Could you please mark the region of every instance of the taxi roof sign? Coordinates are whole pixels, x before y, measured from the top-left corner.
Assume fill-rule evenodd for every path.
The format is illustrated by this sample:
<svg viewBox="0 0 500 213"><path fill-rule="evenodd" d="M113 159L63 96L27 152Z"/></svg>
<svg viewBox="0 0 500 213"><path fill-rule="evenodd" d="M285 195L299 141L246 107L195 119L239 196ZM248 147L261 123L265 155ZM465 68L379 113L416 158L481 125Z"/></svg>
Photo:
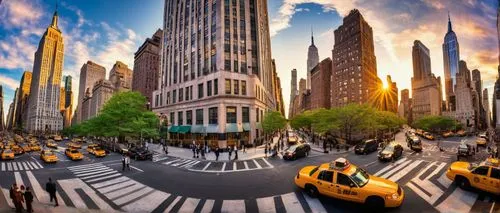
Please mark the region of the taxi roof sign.
<svg viewBox="0 0 500 213"><path fill-rule="evenodd" d="M344 170L350 166L350 164L348 160L344 158L338 158L330 163L329 167L331 168L329 169L340 170Z"/></svg>

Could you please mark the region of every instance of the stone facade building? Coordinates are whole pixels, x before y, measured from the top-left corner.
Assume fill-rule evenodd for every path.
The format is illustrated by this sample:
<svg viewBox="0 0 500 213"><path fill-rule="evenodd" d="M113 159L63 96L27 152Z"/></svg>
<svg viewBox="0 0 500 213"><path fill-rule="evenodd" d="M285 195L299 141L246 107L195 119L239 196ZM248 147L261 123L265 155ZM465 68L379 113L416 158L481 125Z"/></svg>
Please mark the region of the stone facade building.
<svg viewBox="0 0 500 213"><path fill-rule="evenodd" d="M408 89L405 89L401 90L401 97L400 104L398 110L398 115L401 117L406 119L409 124L413 123L412 122L411 113L411 100L409 95L409 91Z"/></svg>
<svg viewBox="0 0 500 213"><path fill-rule="evenodd" d="M273 88L272 92L274 96L274 100L276 101L276 105L275 103L276 108L274 110L279 112L284 116L285 116L284 111L284 105L282 91L281 83L280 79L277 74L275 61L273 58L272 63L272 77L273 81L272 82Z"/></svg>
<svg viewBox="0 0 500 213"><path fill-rule="evenodd" d="M86 91L89 90L91 92L95 83L100 80L106 79L106 70L104 67L89 60L81 67L80 72L79 90L77 108L75 114L77 118L75 123L79 123L82 121L87 119L82 119L82 111L83 101L86 95Z"/></svg>
<svg viewBox="0 0 500 213"><path fill-rule="evenodd" d="M444 42L442 46L443 51L445 82L446 109L448 111L456 111L456 102L455 97L454 88L456 84L456 77L459 68L458 65L460 58L459 43L456 35L452 28L452 23L448 14L448 30L444 38Z"/></svg>
<svg viewBox="0 0 500 213"><path fill-rule="evenodd" d="M134 55L134 63L132 83L132 91L138 91L147 98L148 102L152 102L152 95L153 91L158 89L158 80L160 64L161 43L163 32L161 29L158 29L151 38L147 38L145 42L142 44Z"/></svg>
<svg viewBox="0 0 500 213"><path fill-rule="evenodd" d="M46 30L39 43L38 49L35 53L35 58L33 67L32 84L30 89L30 93L28 111L28 123L26 128L29 132L46 133L52 133L57 132L63 129L63 119L59 109L60 89L64 57L64 44L61 31L58 27L58 16L56 11L53 16L51 24Z"/></svg>
<svg viewBox="0 0 500 213"><path fill-rule="evenodd" d="M92 103L92 99L91 94L89 88L87 88L86 92L85 90L85 95L82 103L81 114L82 118L81 122L85 121L91 118L91 111L90 113Z"/></svg>
<svg viewBox="0 0 500 213"><path fill-rule="evenodd" d="M467 67L466 61L459 61L459 72L457 75L457 84L455 88L456 94L456 98L457 102L456 107L455 117L459 122L463 124L466 130L473 130L477 128L475 120L476 114L474 106L476 101L475 97L471 83L471 75L470 71Z"/></svg>
<svg viewBox="0 0 500 213"><path fill-rule="evenodd" d="M90 106L89 115L90 118L97 116L103 107L106 102L112 97L115 90L113 86L112 82L111 82L107 80L98 80L93 87L92 94L92 98Z"/></svg>
<svg viewBox="0 0 500 213"><path fill-rule="evenodd" d="M330 91L331 81L330 83L331 78L330 78L332 71L332 60L328 57L322 61L310 71L311 73L311 81L315 83L311 85L311 101L310 106L311 104L311 109L325 108L329 108L331 104L330 105L331 96Z"/></svg>
<svg viewBox="0 0 500 213"><path fill-rule="evenodd" d="M297 71L298 70L295 69L291 70L291 86L289 107L289 111L288 118L292 118L294 113L293 114L294 109L293 108L294 104L293 104L295 97L298 93L297 86Z"/></svg>
<svg viewBox="0 0 500 213"><path fill-rule="evenodd" d="M3 103L4 99L3 94L3 87L4 86L0 85L0 131L4 131L6 129L4 119L4 110L3 105L4 107Z"/></svg>
<svg viewBox="0 0 500 213"><path fill-rule="evenodd" d="M131 90L132 86L132 80L133 76L132 74L132 70L129 69L127 65L120 61L116 61L116 62L113 66L113 67L110 71L109 75L109 79L113 85L115 89L115 92L126 91L127 91Z"/></svg>
<svg viewBox="0 0 500 213"><path fill-rule="evenodd" d="M72 81L72 77L69 75L63 77L64 87L62 87L61 92L62 92L61 96L65 98L61 98L61 100L64 100L61 105L61 112L63 115L63 119L64 119L63 123L65 128L71 126L71 123L73 115L73 102Z"/></svg>
<svg viewBox="0 0 500 213"><path fill-rule="evenodd" d="M374 49L373 33L371 28L358 10L354 9L343 19L343 24L334 31L335 42L332 54L333 67L331 81L331 107L337 107L344 106L350 103L369 103L375 93L382 85L380 80L377 76L377 70L376 59Z"/></svg>
<svg viewBox="0 0 500 213"><path fill-rule="evenodd" d="M482 96L483 100L482 102L483 106L482 106L486 116L485 119L486 124L486 128L490 128L491 126L491 111L489 105L490 107L489 100L488 90L486 87L484 90L483 88Z"/></svg>

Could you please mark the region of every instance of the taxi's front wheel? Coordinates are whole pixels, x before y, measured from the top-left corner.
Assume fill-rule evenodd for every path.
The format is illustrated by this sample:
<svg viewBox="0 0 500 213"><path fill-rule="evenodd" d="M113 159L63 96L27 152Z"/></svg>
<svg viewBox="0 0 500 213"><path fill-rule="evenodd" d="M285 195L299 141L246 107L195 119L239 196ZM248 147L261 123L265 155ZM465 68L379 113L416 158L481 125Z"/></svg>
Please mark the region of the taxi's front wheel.
<svg viewBox="0 0 500 213"><path fill-rule="evenodd" d="M367 207L373 210L379 211L380 210L384 208L384 200L382 198L374 196L367 198L366 203Z"/></svg>
<svg viewBox="0 0 500 213"><path fill-rule="evenodd" d="M317 197L318 193L318 191L316 187L310 184L307 184L305 187L305 189L307 193L310 197Z"/></svg>

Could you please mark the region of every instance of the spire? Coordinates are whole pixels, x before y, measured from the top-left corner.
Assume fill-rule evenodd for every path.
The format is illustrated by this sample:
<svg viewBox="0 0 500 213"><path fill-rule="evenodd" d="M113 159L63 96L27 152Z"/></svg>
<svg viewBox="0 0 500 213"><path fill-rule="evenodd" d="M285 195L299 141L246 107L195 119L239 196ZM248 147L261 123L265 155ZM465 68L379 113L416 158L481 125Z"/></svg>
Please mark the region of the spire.
<svg viewBox="0 0 500 213"><path fill-rule="evenodd" d="M311 25L311 38L312 44L314 47L314 41L313 32L313 28Z"/></svg>
<svg viewBox="0 0 500 213"><path fill-rule="evenodd" d="M452 30L452 26L450 17L450 13L448 10L448 32L454 31Z"/></svg>
<svg viewBox="0 0 500 213"><path fill-rule="evenodd" d="M58 9L58 0L56 0L56 3L55 12L54 12L51 24L51 26L57 29L58 29L58 15L57 11Z"/></svg>

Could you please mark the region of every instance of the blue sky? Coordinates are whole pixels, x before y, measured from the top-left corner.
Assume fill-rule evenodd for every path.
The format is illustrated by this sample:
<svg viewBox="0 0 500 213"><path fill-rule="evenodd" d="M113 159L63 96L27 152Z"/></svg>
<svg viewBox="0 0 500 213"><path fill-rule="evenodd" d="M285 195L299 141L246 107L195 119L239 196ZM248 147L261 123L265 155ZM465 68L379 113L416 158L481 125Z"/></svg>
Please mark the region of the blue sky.
<svg viewBox="0 0 500 213"><path fill-rule="evenodd" d="M374 31L375 48L377 59L378 76L385 80L385 76L391 74L400 89L409 88L412 74L411 47L414 40L419 39L431 50L432 71L438 76L443 76L443 63L441 47L447 24L447 11L450 11L454 29L460 42L460 58L466 61L470 69L479 69L482 74L484 87L489 88L491 97L492 86L497 74L496 69L498 65L498 49L496 29L496 12L497 4L495 0L346 0L339 1L327 0L268 0L272 41L272 55L276 60L278 73L281 78L285 102L287 111L290 91L290 70L297 68L299 77L305 78L307 49L310 44L311 26L314 30L315 42L319 50L320 60L330 57L334 39L333 32L342 22L342 17L354 8L359 9ZM146 38L151 36L162 24L163 8L164 0L60 0L59 7L60 24L65 40L65 59L63 75L73 75L74 92L77 94L80 67L89 59L105 66L108 72L117 59L133 67L133 54ZM4 88L4 106L5 112L12 100L15 88L19 86L19 82L23 71L32 69L33 55L36 50L39 39L50 22L55 6L55 0L3 0L0 6L0 83Z"/></svg>

